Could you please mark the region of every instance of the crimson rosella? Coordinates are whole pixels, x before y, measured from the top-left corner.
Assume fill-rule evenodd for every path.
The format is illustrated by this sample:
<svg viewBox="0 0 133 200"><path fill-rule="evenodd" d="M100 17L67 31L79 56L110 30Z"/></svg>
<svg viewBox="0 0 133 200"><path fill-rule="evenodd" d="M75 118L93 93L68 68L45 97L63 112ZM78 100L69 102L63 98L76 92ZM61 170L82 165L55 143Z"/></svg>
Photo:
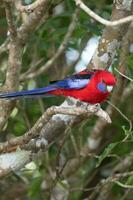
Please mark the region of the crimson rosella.
<svg viewBox="0 0 133 200"><path fill-rule="evenodd" d="M114 75L110 72L106 70L96 70L88 71L90 70L85 70L76 74L69 76L62 80L54 81L50 82L50 85L49 85L45 87L31 90L27 90L15 92L0 94L0 98L12 99L16 99L20 97L30 97L43 96L45 97L53 95L59 95L73 97L82 101L94 104L103 102L108 96L112 90L116 82Z"/></svg>

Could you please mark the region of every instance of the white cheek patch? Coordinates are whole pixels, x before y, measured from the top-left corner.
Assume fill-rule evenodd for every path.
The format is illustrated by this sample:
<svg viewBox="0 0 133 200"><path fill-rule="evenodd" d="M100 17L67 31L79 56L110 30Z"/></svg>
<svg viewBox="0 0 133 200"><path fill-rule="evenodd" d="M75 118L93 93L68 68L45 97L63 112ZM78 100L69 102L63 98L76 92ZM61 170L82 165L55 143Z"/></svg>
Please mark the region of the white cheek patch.
<svg viewBox="0 0 133 200"><path fill-rule="evenodd" d="M113 86L107 86L107 91L110 92L113 90Z"/></svg>

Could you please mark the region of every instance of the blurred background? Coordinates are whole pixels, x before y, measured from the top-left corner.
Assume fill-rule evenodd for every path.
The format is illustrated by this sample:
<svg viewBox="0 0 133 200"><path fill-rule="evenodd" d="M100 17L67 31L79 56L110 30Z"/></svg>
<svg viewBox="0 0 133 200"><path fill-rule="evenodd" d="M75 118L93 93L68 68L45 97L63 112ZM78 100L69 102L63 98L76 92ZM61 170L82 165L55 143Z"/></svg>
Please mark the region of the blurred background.
<svg viewBox="0 0 133 200"><path fill-rule="evenodd" d="M68 127L65 132L64 137L52 144L46 152L41 153L31 162L22 169L0 180L0 199L5 200L9 199L14 200L39 200L43 199L58 200L81 200L85 199L104 200L120 200L132 200L133 190L133 173L128 173L132 171L133 163L133 133L131 124L133 119L133 82L121 77L114 69L120 67L120 61L121 49L119 49L112 64L113 71L117 77L120 83L120 87L116 86L116 91L119 90L120 95L115 96L115 105L123 114L113 109L111 113L112 124L109 125L95 117L88 119L76 124L73 128ZM46 62L55 55L66 34L74 12L75 12L75 3L72 0L62 1L52 8L45 23L40 23L39 28L31 34L24 48L20 78L19 90L26 89L31 89L47 85L50 81L60 79L72 73L81 71L87 67L98 45L99 41L104 29L103 25L95 21L82 11L79 12L75 28L64 49L58 58L53 62L52 66L48 67L41 72L40 69L45 66ZM36 121L45 111L49 107L53 105L60 105L64 100L63 96L51 98L23 99L18 101L11 114L9 119L1 131L1 142L13 137L20 136L33 126ZM8 56L8 31L4 7L0 6L0 84L3 85L6 75ZM112 0L88 0L85 4L103 18L109 19L112 11ZM87 142L89 137L96 131L94 127L98 127L96 123L99 123L99 132L101 144L94 152L87 152ZM133 78L133 45L131 41L128 47L128 51L125 62L126 68L125 72L128 77ZM12 9L15 22L18 28L22 18L25 22L28 15L18 13L16 9ZM117 173L121 173L120 179L116 180L108 179ZM27 5L34 2L31 0L23 0L23 4ZM106 102L100 106L104 109L108 108L108 103ZM77 156L80 161L77 166L74 162ZM2 47L3 42L6 45ZM107 183L102 180L106 179Z"/></svg>

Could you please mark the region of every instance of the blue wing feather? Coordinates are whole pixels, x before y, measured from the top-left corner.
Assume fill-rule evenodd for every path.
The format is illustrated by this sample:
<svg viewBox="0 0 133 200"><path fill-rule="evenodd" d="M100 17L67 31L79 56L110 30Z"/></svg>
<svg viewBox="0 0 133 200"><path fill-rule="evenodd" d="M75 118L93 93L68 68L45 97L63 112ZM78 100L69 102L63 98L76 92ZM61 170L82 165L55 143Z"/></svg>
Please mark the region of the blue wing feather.
<svg viewBox="0 0 133 200"><path fill-rule="evenodd" d="M56 85L58 88L69 89L79 89L83 88L88 84L89 80L90 79L72 79L68 78L70 79L66 79L56 82L55 86Z"/></svg>
<svg viewBox="0 0 133 200"><path fill-rule="evenodd" d="M83 88L88 84L94 73L92 70L92 72L87 70L85 70L77 74L72 75L62 80L55 81L49 82L55 85L59 88L68 89L79 89Z"/></svg>

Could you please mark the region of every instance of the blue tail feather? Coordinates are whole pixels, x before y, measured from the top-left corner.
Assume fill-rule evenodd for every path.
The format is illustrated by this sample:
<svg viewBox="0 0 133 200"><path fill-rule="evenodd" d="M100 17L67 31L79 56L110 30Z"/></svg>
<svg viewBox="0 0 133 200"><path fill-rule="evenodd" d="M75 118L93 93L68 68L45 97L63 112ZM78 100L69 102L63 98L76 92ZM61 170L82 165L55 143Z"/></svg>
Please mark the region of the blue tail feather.
<svg viewBox="0 0 133 200"><path fill-rule="evenodd" d="M25 90L16 92L12 92L8 93L0 94L0 98L4 98L8 99L9 98L16 99L22 97L29 97L44 96L42 95L46 96L48 92L53 91L57 89L56 87L51 85L52 86L46 86L48 87L41 88L30 90Z"/></svg>

